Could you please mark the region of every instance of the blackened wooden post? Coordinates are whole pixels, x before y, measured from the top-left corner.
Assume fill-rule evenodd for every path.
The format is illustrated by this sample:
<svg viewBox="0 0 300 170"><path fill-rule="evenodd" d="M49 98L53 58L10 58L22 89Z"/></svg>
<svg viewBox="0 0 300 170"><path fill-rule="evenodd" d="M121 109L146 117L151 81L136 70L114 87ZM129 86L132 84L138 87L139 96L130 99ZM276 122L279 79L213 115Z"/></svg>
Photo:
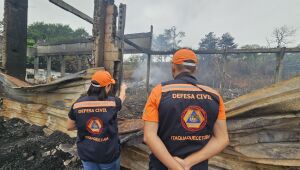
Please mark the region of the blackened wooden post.
<svg viewBox="0 0 300 170"><path fill-rule="evenodd" d="M64 77L65 75L65 60L64 56L61 55L60 58L60 67L61 65L60 69L61 73L61 77Z"/></svg>
<svg viewBox="0 0 300 170"><path fill-rule="evenodd" d="M150 82L149 84L150 78L150 74L151 60L151 54L147 54L147 71L146 82L146 86L147 94L151 93L150 92L150 88L149 86Z"/></svg>
<svg viewBox="0 0 300 170"><path fill-rule="evenodd" d="M3 61L2 65L6 73L14 77L24 80L26 73L26 68L27 34L27 20L28 4L28 0L5 0L4 5L4 31L3 35L4 40L3 49Z"/></svg>
<svg viewBox="0 0 300 170"><path fill-rule="evenodd" d="M117 81L115 87L114 85L114 90L117 95L120 91L121 85L123 78L123 62L124 44L124 33L125 29L126 13L126 5L121 3L119 6L118 21L118 25L117 34L119 38L118 43L118 59L117 63L115 60L114 65L114 74ZM116 67L118 71L118 74L115 75ZM115 65L118 64L118 66Z"/></svg>
<svg viewBox="0 0 300 170"><path fill-rule="evenodd" d="M282 47L284 48L281 48L280 52L276 53L276 65L275 76L274 81L275 83L279 82L282 78L283 63L282 63L284 58L285 52L286 47Z"/></svg>
<svg viewBox="0 0 300 170"><path fill-rule="evenodd" d="M95 67L103 67L104 65L104 49L105 37L104 39L105 31L105 27L106 9L107 5L105 0L94 0L94 14L93 33L94 42L93 49L93 56L95 59Z"/></svg>
<svg viewBox="0 0 300 170"><path fill-rule="evenodd" d="M152 62L151 58L151 54L147 54L147 70L146 83L146 87L147 93L149 96L150 92L150 74L151 60ZM150 51L152 48L152 40L153 30L153 26L151 24L150 30L151 34L150 47Z"/></svg>
<svg viewBox="0 0 300 170"><path fill-rule="evenodd" d="M227 58L227 54L228 56L227 52L227 48L225 48L224 51L223 55L222 53L221 66L221 75L222 73L221 81L220 86L221 84L220 89L221 93L223 93L225 88L226 74Z"/></svg>
<svg viewBox="0 0 300 170"><path fill-rule="evenodd" d="M115 79L116 83L113 87L113 92L112 90L113 95L119 95L120 90L118 89L120 89L119 78L121 66L121 61L117 60L115 62L114 60L114 65L113 78Z"/></svg>

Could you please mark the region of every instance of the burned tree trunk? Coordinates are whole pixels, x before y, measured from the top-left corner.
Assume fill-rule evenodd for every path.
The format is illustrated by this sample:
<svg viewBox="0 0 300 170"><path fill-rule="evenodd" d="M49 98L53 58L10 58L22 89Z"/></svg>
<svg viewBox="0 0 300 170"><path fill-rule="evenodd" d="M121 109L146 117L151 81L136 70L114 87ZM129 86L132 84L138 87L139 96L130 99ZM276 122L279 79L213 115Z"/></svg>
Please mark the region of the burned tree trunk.
<svg viewBox="0 0 300 170"><path fill-rule="evenodd" d="M7 74L20 79L25 79L26 71L26 50L27 44L26 46L27 38L27 18L28 4L28 0L5 0L4 9L4 34L3 32L4 39L3 60L2 64L4 69L5 69Z"/></svg>

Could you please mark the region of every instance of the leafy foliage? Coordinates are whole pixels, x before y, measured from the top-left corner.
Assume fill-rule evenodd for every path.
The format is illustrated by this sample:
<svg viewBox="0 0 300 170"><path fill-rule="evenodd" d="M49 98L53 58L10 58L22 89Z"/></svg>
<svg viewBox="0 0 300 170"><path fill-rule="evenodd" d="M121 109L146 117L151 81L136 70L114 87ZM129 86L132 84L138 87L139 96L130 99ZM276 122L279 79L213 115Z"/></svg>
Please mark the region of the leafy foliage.
<svg viewBox="0 0 300 170"><path fill-rule="evenodd" d="M185 36L185 32L181 31L178 31L176 27L174 26L170 27L172 28L166 29L165 29L163 33L158 35L154 37L153 42L153 48L154 50L165 51L181 48L180 44L182 43L182 38L186 37ZM161 55L156 57L158 61L162 61L166 62L169 56L165 55Z"/></svg>
<svg viewBox="0 0 300 170"><path fill-rule="evenodd" d="M74 30L68 25L59 24L55 24L40 22L36 22L28 26L27 35L29 42L33 42L36 43L39 41L48 42L52 43L55 42L72 40L76 39L80 39L89 37L89 34L82 28L81 28Z"/></svg>
<svg viewBox="0 0 300 170"><path fill-rule="evenodd" d="M214 34L214 32L208 32L210 33L206 34L204 38L202 38L199 44L199 47L202 49L211 50L216 49L218 48L219 38L215 36L217 35Z"/></svg>
<svg viewBox="0 0 300 170"><path fill-rule="evenodd" d="M63 41L67 41L79 39L88 38L89 34L82 28L81 28L74 30L68 25L58 24L54 24L41 22L37 22L28 26L27 33L27 46L31 47L36 45L36 43L40 41L45 42L53 43ZM74 57L65 57L66 61L66 71L69 72L76 72L77 70L77 60L74 60ZM60 71L60 59L57 57L53 57L52 60L52 69L56 71ZM34 60L32 57L27 57L26 67L29 68L33 68L33 64ZM40 68L46 68L46 61L45 59L41 57L40 60Z"/></svg>
<svg viewBox="0 0 300 170"><path fill-rule="evenodd" d="M218 43L219 48L224 49L226 48L231 49L237 48L237 44L234 42L234 38L227 32L228 33L224 33L221 37Z"/></svg>
<svg viewBox="0 0 300 170"><path fill-rule="evenodd" d="M180 45L182 41L182 37L183 39L185 36L185 32L181 31L177 31L177 29L174 25L173 27L164 30L164 33L157 35L159 36L154 37L153 44L154 49L157 50L165 51L173 49L177 49L180 48Z"/></svg>
<svg viewBox="0 0 300 170"><path fill-rule="evenodd" d="M209 33L205 35L205 37L200 40L199 44L199 48L202 49L211 50L218 49L222 49L227 48L232 49L237 48L237 44L234 42L234 38L228 33L224 33L221 37L217 37L214 33L215 32L209 32Z"/></svg>

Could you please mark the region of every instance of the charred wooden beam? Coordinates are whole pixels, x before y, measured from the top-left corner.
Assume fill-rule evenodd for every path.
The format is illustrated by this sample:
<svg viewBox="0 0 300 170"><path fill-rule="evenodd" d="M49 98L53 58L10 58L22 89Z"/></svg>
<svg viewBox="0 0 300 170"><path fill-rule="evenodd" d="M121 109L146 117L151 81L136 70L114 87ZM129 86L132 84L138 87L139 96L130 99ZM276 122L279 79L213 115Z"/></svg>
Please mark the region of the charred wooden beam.
<svg viewBox="0 0 300 170"><path fill-rule="evenodd" d="M196 54L233 54L239 54L256 53L280 53L282 49L280 48L259 48L257 49L227 49L226 51L224 50L208 50L202 49L204 50L198 49L200 50L194 50ZM171 55L175 53L177 51L175 50L171 50L169 51L152 51L151 55ZM298 48L285 48L285 53L300 53L300 48L296 47Z"/></svg>
<svg viewBox="0 0 300 170"><path fill-rule="evenodd" d="M282 77L283 63L282 63L283 61L286 49L284 46L279 53L276 53L276 66L274 80L275 78L274 82L278 82L280 81Z"/></svg>
<svg viewBox="0 0 300 170"><path fill-rule="evenodd" d="M4 37L4 41L2 65L6 72L8 74L23 80L25 79L26 71L26 53L27 47L26 49L27 43L27 18L28 4L28 0L5 0L4 5L4 31L3 35Z"/></svg>
<svg viewBox="0 0 300 170"><path fill-rule="evenodd" d="M93 31L94 42L93 47L93 55L95 59L95 67L103 67L104 65L104 54L105 34L105 25L106 11L107 5L105 1L106 0L94 0L94 12Z"/></svg>
<svg viewBox="0 0 300 170"><path fill-rule="evenodd" d="M93 24L93 18L85 14L79 10L68 4L62 0L49 0L50 2L67 11L73 14L90 23Z"/></svg>
<svg viewBox="0 0 300 170"><path fill-rule="evenodd" d="M58 130L67 133L72 136L76 136L76 133L67 131L66 124L68 112L72 105L82 94L86 93L92 75L99 70L103 70L103 68L95 68L93 69L85 70L52 82L47 84L38 85L32 86L26 83L8 75L0 73L0 83L4 96L0 97L5 97L3 105L1 109L0 115L9 118L17 117L30 123L42 126L47 126L48 132ZM143 121L140 119L123 119L118 122L119 128L119 132L121 136L122 143L130 142L135 137L140 137L142 133L141 132L143 125Z"/></svg>
<svg viewBox="0 0 300 170"><path fill-rule="evenodd" d="M48 55L83 55L92 53L92 40L79 40L70 42L52 43L48 43L40 44L37 48L37 55L41 56ZM124 47L124 54L137 53L142 53L154 55L170 55L174 54L175 50L171 51L154 51L150 50L151 44L151 32L146 33L126 34L124 40L125 44ZM238 54L261 53L279 53L283 50L280 48L273 48L265 49L260 48L258 49L229 49L225 52L224 50L195 50L195 54L228 54ZM285 48L284 53L300 53L300 48ZM117 36L118 39L121 39L121 37Z"/></svg>
<svg viewBox="0 0 300 170"><path fill-rule="evenodd" d="M138 45L125 37L124 40L124 42L133 47L137 50L141 52L139 53L152 54L154 53L150 50L152 49L146 49ZM122 39L120 37L117 38Z"/></svg>
<svg viewBox="0 0 300 170"><path fill-rule="evenodd" d="M118 80L114 90L120 89L122 80L123 80L123 63L124 45L124 37L126 17L126 5L121 3L119 6L118 23L118 29L117 34L121 39L121 41L118 41L119 53L119 60L120 62L118 68L118 75L116 75L117 78L118 76ZM114 75L115 75L115 71L114 73ZM115 68L113 69L115 70ZM118 92L117 93L118 95Z"/></svg>
<svg viewBox="0 0 300 170"><path fill-rule="evenodd" d="M149 81L150 83L150 70L152 58L151 60L151 54L147 54L147 68L146 83L146 88L147 94L150 94L150 88L149 83L150 85ZM153 27L151 24L150 32L153 33ZM150 43L151 42L150 48L151 50L152 42L152 37L151 35L151 39Z"/></svg>

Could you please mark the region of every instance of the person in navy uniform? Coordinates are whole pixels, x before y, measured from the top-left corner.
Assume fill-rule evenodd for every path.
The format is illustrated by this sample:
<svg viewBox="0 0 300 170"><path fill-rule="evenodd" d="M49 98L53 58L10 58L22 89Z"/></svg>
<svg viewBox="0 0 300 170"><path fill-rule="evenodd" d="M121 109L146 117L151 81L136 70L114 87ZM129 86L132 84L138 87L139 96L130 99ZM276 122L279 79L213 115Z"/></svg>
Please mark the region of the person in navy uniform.
<svg viewBox="0 0 300 170"><path fill-rule="evenodd" d="M225 107L221 96L216 91L209 87L199 84L193 74L195 73L198 61L196 54L192 50L183 48L177 51L172 58L172 73L174 80L163 82L154 88L148 98L143 115L143 119L145 123L144 128L144 141L149 147L152 152L150 156L149 170L190 170L208 170L208 159L222 151L228 145L229 141L226 123Z"/></svg>
<svg viewBox="0 0 300 170"><path fill-rule="evenodd" d="M77 130L77 142L78 154L83 164L84 170L120 170L120 145L118 133L117 114L121 109L122 103L125 99L125 94L126 86L122 84L119 97L113 97L109 96L110 92L115 81L107 71L97 71L92 77L91 84L87 92L87 96L80 97L73 105L68 115L69 117L67 124L67 130Z"/></svg>

